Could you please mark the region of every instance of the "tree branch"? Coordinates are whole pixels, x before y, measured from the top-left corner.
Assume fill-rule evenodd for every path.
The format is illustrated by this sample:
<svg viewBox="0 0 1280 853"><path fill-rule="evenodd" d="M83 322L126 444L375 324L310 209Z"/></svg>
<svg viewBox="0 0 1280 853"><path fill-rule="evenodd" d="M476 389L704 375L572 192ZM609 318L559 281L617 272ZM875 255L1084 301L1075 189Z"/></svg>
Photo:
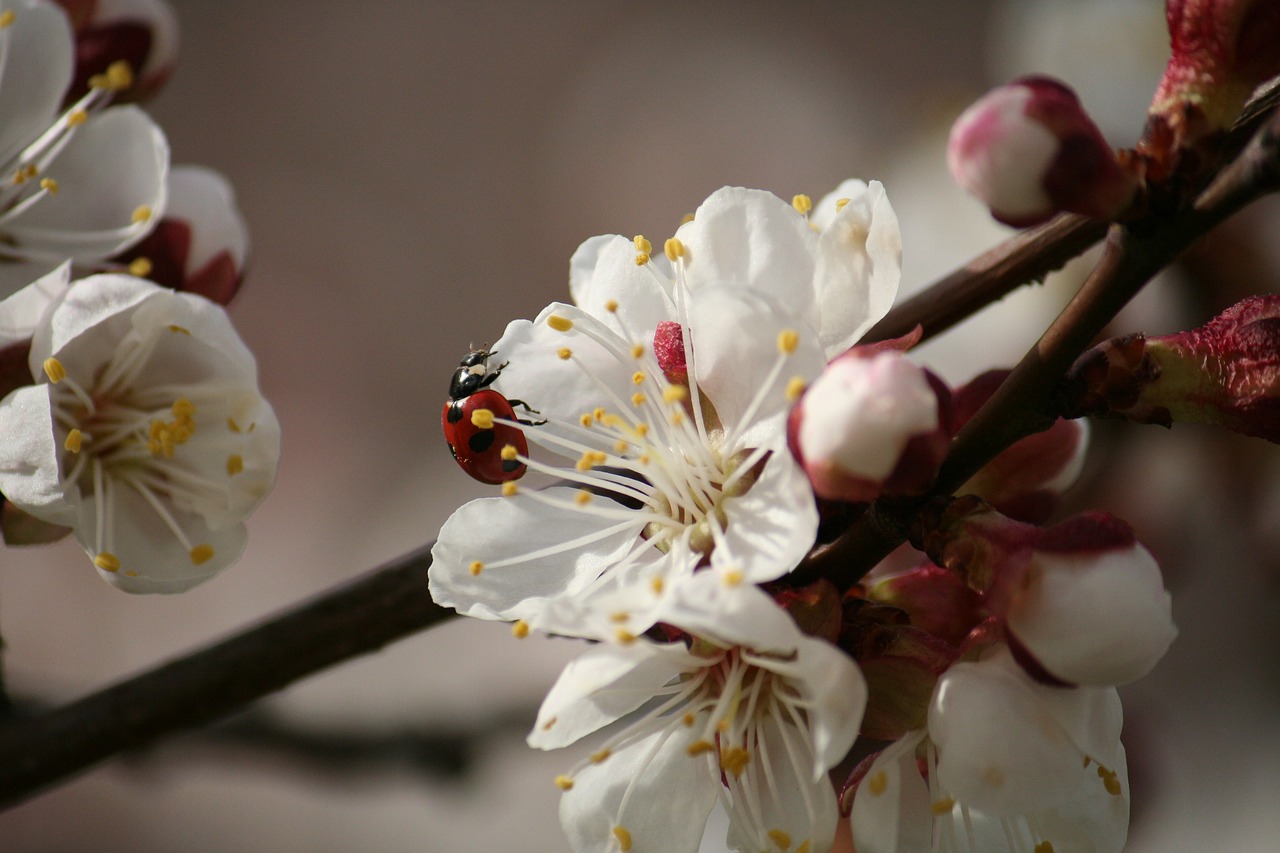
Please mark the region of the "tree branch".
<svg viewBox="0 0 1280 853"><path fill-rule="evenodd" d="M9 805L121 751L147 746L173 733L204 726L303 677L388 644L456 615L433 602L428 592L428 571L431 561L428 545L323 596L300 604L237 635L36 718L0 724L0 804Z"/></svg>

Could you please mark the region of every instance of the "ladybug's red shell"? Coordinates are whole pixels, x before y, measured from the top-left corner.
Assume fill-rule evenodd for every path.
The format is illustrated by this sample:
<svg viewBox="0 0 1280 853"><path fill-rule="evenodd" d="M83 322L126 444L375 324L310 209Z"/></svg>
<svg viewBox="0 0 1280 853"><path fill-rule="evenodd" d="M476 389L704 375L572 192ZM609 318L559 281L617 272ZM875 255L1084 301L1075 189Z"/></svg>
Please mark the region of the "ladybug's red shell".
<svg viewBox="0 0 1280 853"><path fill-rule="evenodd" d="M442 429L454 458L467 474L481 482L495 485L519 479L526 472L526 465L514 460L508 461L501 458L502 449L508 445L513 445L520 456L528 457L528 447L526 439L521 429L503 424L495 424L492 429L482 429L472 424L472 413L479 409L488 409L497 419L518 420L510 402L500 393L492 389L484 388L459 399L452 399L445 403L442 412Z"/></svg>

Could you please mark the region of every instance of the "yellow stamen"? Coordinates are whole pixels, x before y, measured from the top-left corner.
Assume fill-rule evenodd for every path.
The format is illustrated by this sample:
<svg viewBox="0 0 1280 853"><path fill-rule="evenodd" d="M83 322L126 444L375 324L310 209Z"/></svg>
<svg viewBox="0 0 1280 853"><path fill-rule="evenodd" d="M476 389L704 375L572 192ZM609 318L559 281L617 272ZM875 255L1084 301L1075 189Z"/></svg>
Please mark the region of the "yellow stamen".
<svg viewBox="0 0 1280 853"><path fill-rule="evenodd" d="M572 789L574 785L573 779L565 775L559 775L555 777L554 783L561 791L568 791Z"/></svg>
<svg viewBox="0 0 1280 853"><path fill-rule="evenodd" d="M43 368L46 375L52 384L57 384L67 377L66 369L58 359L51 357L43 361Z"/></svg>
<svg viewBox="0 0 1280 853"><path fill-rule="evenodd" d="M589 756L589 759L592 763L599 764L608 759L612 755L611 750L606 748L594 753Z"/></svg>
<svg viewBox="0 0 1280 853"><path fill-rule="evenodd" d="M131 221L135 224L139 224L144 223L150 220L152 215L152 210L150 206L142 205L135 209L131 215Z"/></svg>
<svg viewBox="0 0 1280 853"><path fill-rule="evenodd" d="M79 453L81 449L83 436L81 430L77 428L73 428L68 434L64 442L64 448L71 453Z"/></svg>
<svg viewBox="0 0 1280 853"><path fill-rule="evenodd" d="M232 418L228 417L227 422L227 427L231 432L236 433L241 433L241 428L237 422Z"/></svg>
<svg viewBox="0 0 1280 853"><path fill-rule="evenodd" d="M721 768L734 776L740 776L742 772L746 767L750 760L750 753L746 750L739 747L732 747L722 753L720 762Z"/></svg>
<svg viewBox="0 0 1280 853"><path fill-rule="evenodd" d="M573 321L560 315L552 314L547 321L548 325L554 330L562 332L567 332L573 328Z"/></svg>
<svg viewBox="0 0 1280 853"><path fill-rule="evenodd" d="M636 635L631 632L621 628L619 628L615 633L615 638L618 643L624 645L628 645L636 641Z"/></svg>
<svg viewBox="0 0 1280 853"><path fill-rule="evenodd" d="M584 427L588 428L592 426L595 421L590 413L584 413L580 418L580 424Z"/></svg>
<svg viewBox="0 0 1280 853"><path fill-rule="evenodd" d="M110 64L105 73L108 88L113 91L122 91L129 88L133 83L133 73L128 63L122 59Z"/></svg>
<svg viewBox="0 0 1280 853"><path fill-rule="evenodd" d="M785 395L788 402L794 403L801 397L807 388L807 383L801 376L795 376L789 380L785 390Z"/></svg>
<svg viewBox="0 0 1280 853"><path fill-rule="evenodd" d="M107 572L118 572L120 567L120 562L117 556L109 552L103 551L94 556L93 561L96 567Z"/></svg>
<svg viewBox="0 0 1280 853"><path fill-rule="evenodd" d="M500 452L500 458L504 461L516 461L518 454L518 450L514 445L508 444L503 446Z"/></svg>
<svg viewBox="0 0 1280 853"><path fill-rule="evenodd" d="M645 348L643 344L637 343L632 345L631 352L631 356L635 359L642 359L645 353Z"/></svg>
<svg viewBox="0 0 1280 853"><path fill-rule="evenodd" d="M635 264L638 266L643 266L650 261L651 257L648 253L640 252L635 255Z"/></svg>
<svg viewBox="0 0 1280 853"><path fill-rule="evenodd" d="M691 712L686 712L682 718L682 724L686 727L692 727L696 721L695 715Z"/></svg>
<svg viewBox="0 0 1280 853"><path fill-rule="evenodd" d="M46 177L40 180L40 187L51 195L56 195L58 191L59 187L58 183L55 179Z"/></svg>
<svg viewBox="0 0 1280 853"><path fill-rule="evenodd" d="M784 851L790 847L791 841L790 835L779 829L768 830L767 834L772 841L780 848Z"/></svg>
<svg viewBox="0 0 1280 853"><path fill-rule="evenodd" d="M882 769L867 779L868 790L871 795L875 796L879 796L886 792L888 781L886 774Z"/></svg>
<svg viewBox="0 0 1280 853"><path fill-rule="evenodd" d="M811 197L805 194L796 194L792 200L792 206L798 212L803 215L809 213L813 207L813 203Z"/></svg>
<svg viewBox="0 0 1280 853"><path fill-rule="evenodd" d="M68 127L76 127L82 125L87 121L88 115L87 111L80 109L75 109L67 114L66 121Z"/></svg>
<svg viewBox="0 0 1280 853"><path fill-rule="evenodd" d="M593 419L598 422L603 422L608 414L606 409L603 407L596 407L592 412Z"/></svg>
<svg viewBox="0 0 1280 853"><path fill-rule="evenodd" d="M796 853L810 853L811 849L811 843L809 840L805 840L796 850Z"/></svg>
<svg viewBox="0 0 1280 853"><path fill-rule="evenodd" d="M664 245L664 252L669 260L673 262L680 258L685 256L686 250L681 240L673 237L667 240Z"/></svg>
<svg viewBox="0 0 1280 853"><path fill-rule="evenodd" d="M472 411L470 420L473 426L479 429L486 430L494 429L494 415L493 411L485 408L478 408Z"/></svg>
<svg viewBox="0 0 1280 853"><path fill-rule="evenodd" d="M686 749L687 755L695 756L716 750L714 744L704 739L690 744Z"/></svg>
<svg viewBox="0 0 1280 853"><path fill-rule="evenodd" d="M1122 792L1122 788L1115 772L1108 769L1100 764L1097 769L1097 774L1102 781L1107 792L1113 796L1119 796Z"/></svg>
<svg viewBox="0 0 1280 853"><path fill-rule="evenodd" d="M617 300L611 299L607 301L604 306L609 313L614 313L618 310L619 304Z"/></svg>
<svg viewBox="0 0 1280 853"><path fill-rule="evenodd" d="M574 502L580 506L584 506L590 502L593 496L591 492L585 489L582 489L577 492L574 497Z"/></svg>
<svg viewBox="0 0 1280 853"><path fill-rule="evenodd" d="M799 342L799 335L797 331L793 329L784 329L779 332L777 339L777 346L779 351L787 356L795 352Z"/></svg>
<svg viewBox="0 0 1280 853"><path fill-rule="evenodd" d="M636 235L633 239L633 243L637 252L648 254L652 252L652 243L642 235Z"/></svg>
<svg viewBox="0 0 1280 853"><path fill-rule="evenodd" d="M0 29L7 28L12 25L15 19L15 13L11 10L6 10L2 13L0 13Z"/></svg>
<svg viewBox="0 0 1280 853"><path fill-rule="evenodd" d="M848 198L841 198L836 201L835 206L837 213L843 210L843 209L851 200Z"/></svg>
<svg viewBox="0 0 1280 853"><path fill-rule="evenodd" d="M504 497L511 497L516 495L519 489L516 483L512 482L507 482L502 484L501 491L501 495Z"/></svg>
<svg viewBox="0 0 1280 853"><path fill-rule="evenodd" d="M640 385L645 381L646 377L645 373L642 371L638 371L633 374L632 379L633 384Z"/></svg>
<svg viewBox="0 0 1280 853"><path fill-rule="evenodd" d="M931 811L934 815L942 815L951 812L955 804L954 799L947 797L932 803L930 807Z"/></svg>
<svg viewBox="0 0 1280 853"><path fill-rule="evenodd" d="M128 270L130 274L140 278L145 278L151 273L153 266L150 260L145 257L138 257L128 264Z"/></svg>
<svg viewBox="0 0 1280 853"><path fill-rule="evenodd" d="M475 560L469 564L469 571L472 576L478 576L483 571L484 565L482 561Z"/></svg>
<svg viewBox="0 0 1280 853"><path fill-rule="evenodd" d="M637 392L631 396L631 400L632 404L637 407L643 406L647 400L646 395L641 392Z"/></svg>
<svg viewBox="0 0 1280 853"><path fill-rule="evenodd" d="M668 385L663 390L663 398L665 402L670 403L682 402L688 398L688 391L686 387L681 385Z"/></svg>
<svg viewBox="0 0 1280 853"><path fill-rule="evenodd" d="M193 547L189 553L190 560L195 565L200 565L208 561L214 557L215 551L211 545L207 544L203 544Z"/></svg>
<svg viewBox="0 0 1280 853"><path fill-rule="evenodd" d="M620 825L614 827L612 831L618 842L621 853L629 853L632 846L632 839L629 831Z"/></svg>
<svg viewBox="0 0 1280 853"><path fill-rule="evenodd" d="M569 360L572 356L572 350L568 347L558 348L557 355L561 360Z"/></svg>
<svg viewBox="0 0 1280 853"><path fill-rule="evenodd" d="M244 465L243 458L237 454L231 454L226 461L226 469L228 476L234 476L240 473L244 470Z"/></svg>
<svg viewBox="0 0 1280 853"><path fill-rule="evenodd" d="M530 630L528 623L523 620L517 620L512 626L512 634L515 639L524 639L528 637Z"/></svg>
<svg viewBox="0 0 1280 853"><path fill-rule="evenodd" d="M743 572L735 569L724 572L723 577L723 581L727 587L735 587L741 584L744 578Z"/></svg>
<svg viewBox="0 0 1280 853"><path fill-rule="evenodd" d="M686 224L695 220L695 213L685 213L681 218L681 224Z"/></svg>

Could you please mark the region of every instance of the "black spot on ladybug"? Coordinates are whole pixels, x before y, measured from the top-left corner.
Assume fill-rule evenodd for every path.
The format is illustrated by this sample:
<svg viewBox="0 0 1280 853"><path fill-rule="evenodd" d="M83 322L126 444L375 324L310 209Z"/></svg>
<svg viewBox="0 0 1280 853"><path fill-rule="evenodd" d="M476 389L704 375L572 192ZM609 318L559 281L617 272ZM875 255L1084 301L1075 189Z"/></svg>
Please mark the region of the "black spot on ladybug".
<svg viewBox="0 0 1280 853"><path fill-rule="evenodd" d="M485 452L492 446L495 440L495 434L493 429L485 429L477 432L468 438L468 445L472 452L478 454Z"/></svg>
<svg viewBox="0 0 1280 853"><path fill-rule="evenodd" d="M502 470L506 472L513 472L519 469L523 466L523 463L516 459L508 460L504 459L502 463Z"/></svg>
<svg viewBox="0 0 1280 853"><path fill-rule="evenodd" d="M454 404L449 407L447 418L449 423L457 423L463 418L463 411L461 406Z"/></svg>

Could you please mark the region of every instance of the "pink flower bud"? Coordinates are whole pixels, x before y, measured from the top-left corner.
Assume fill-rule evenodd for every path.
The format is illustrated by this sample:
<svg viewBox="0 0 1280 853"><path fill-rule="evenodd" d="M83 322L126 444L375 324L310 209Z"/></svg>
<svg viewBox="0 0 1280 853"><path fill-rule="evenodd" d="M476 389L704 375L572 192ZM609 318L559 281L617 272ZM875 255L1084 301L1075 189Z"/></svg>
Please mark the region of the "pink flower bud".
<svg viewBox="0 0 1280 853"><path fill-rule="evenodd" d="M116 102L145 100L156 93L169 78L176 62L179 34L177 18L165 0L55 0L67 13L75 35L76 69L64 101L69 105L89 91L96 76L105 74L113 63L126 62L132 79L128 85L114 94Z"/></svg>
<svg viewBox="0 0 1280 853"><path fill-rule="evenodd" d="M793 409L787 426L790 449L808 475L818 498L865 503L882 494L920 494L927 490L946 451L948 440L949 396L944 386L893 348L862 353L857 347L832 361Z"/></svg>
<svg viewBox="0 0 1280 853"><path fill-rule="evenodd" d="M1171 56L1152 103L1142 149L1158 161L1167 160L1175 150L1196 148L1205 138L1230 127L1256 86L1280 73L1280 4L1272 0L1167 0L1166 15L1171 44Z"/></svg>
<svg viewBox="0 0 1280 853"><path fill-rule="evenodd" d="M987 204L995 218L1017 228L1037 224L1064 210L1104 219L1114 219L1130 205L1137 185L1134 177L1123 168L1072 90L1050 77L1026 77L993 90L969 107L953 125L948 146L948 163L953 177L966 190Z"/></svg>
<svg viewBox="0 0 1280 853"><path fill-rule="evenodd" d="M1171 426L1174 421L1216 424L1235 431L1280 443L1280 295L1268 294L1244 300L1196 330L1151 339L1139 334L1114 338L1081 355L1069 373L1062 390L1062 408L1069 417L1088 415L1115 415L1139 422Z"/></svg>
<svg viewBox="0 0 1280 853"><path fill-rule="evenodd" d="M977 495L1004 514L1021 521L1040 523L1049 518L1058 505L1061 494L1074 483L1082 467L1087 443L1087 432L1083 422L1059 419L1049 429L1022 439L1003 451L988 463L955 493ZM990 397L1008 375L1009 370L993 370L982 374L954 392L956 428L962 427Z"/></svg>

